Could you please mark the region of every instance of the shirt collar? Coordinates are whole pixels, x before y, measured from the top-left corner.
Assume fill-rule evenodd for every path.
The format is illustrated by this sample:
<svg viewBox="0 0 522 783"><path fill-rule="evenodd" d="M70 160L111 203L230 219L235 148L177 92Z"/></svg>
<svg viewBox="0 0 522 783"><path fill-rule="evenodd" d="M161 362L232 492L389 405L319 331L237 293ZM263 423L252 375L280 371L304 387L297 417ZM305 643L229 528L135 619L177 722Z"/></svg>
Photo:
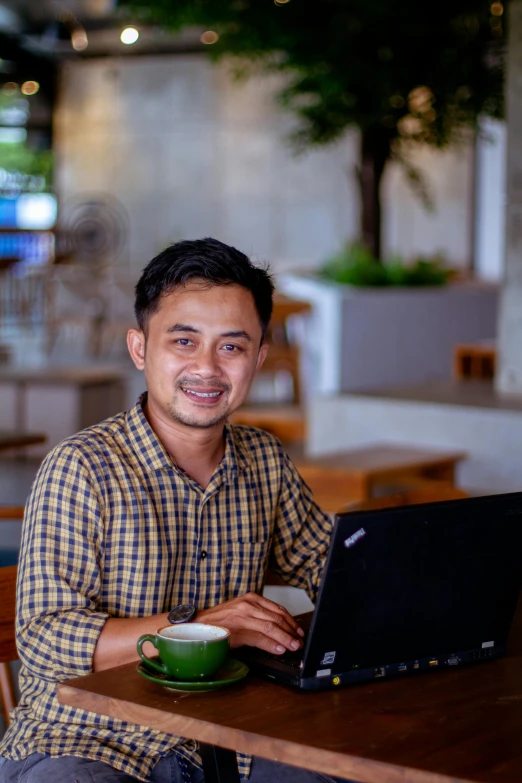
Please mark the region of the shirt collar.
<svg viewBox="0 0 522 783"><path fill-rule="evenodd" d="M149 470L155 471L171 468L173 464L169 455L150 425L144 413L144 408L147 398L147 392L141 395L136 404L126 413L126 428L131 447L141 463Z"/></svg>
<svg viewBox="0 0 522 783"><path fill-rule="evenodd" d="M170 456L148 422L143 409L147 399L146 391L138 400L135 406L126 413L126 428L131 447L139 460L147 470L158 471L169 469L175 466ZM224 429L225 441L225 453L217 471L227 476L229 482L235 480L239 470L246 470L250 464L250 457L242 441L232 425L226 424Z"/></svg>

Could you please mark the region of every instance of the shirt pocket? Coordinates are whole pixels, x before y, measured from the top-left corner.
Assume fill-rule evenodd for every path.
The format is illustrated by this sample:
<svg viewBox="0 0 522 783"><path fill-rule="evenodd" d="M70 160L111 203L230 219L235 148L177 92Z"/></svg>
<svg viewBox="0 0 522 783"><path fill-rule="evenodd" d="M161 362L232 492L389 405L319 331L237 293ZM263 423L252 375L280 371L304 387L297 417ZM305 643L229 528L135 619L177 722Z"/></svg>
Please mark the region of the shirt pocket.
<svg viewBox="0 0 522 783"><path fill-rule="evenodd" d="M270 539L260 541L240 540L229 543L226 562L225 582L228 600L251 591L260 593L262 589L271 543Z"/></svg>

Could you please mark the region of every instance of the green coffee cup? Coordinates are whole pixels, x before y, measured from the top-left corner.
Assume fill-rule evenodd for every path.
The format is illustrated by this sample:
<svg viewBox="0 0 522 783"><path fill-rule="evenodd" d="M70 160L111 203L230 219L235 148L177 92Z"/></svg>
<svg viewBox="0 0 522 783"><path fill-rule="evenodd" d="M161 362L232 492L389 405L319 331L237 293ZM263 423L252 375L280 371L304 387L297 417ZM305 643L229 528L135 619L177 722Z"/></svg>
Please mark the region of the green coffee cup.
<svg viewBox="0 0 522 783"><path fill-rule="evenodd" d="M137 643L139 657L151 668L181 681L194 681L211 677L224 663L228 653L230 632L226 628L199 623L183 623L159 628L155 635L147 634L140 637ZM147 641L151 642L158 651L161 662L149 658L142 650L143 644Z"/></svg>

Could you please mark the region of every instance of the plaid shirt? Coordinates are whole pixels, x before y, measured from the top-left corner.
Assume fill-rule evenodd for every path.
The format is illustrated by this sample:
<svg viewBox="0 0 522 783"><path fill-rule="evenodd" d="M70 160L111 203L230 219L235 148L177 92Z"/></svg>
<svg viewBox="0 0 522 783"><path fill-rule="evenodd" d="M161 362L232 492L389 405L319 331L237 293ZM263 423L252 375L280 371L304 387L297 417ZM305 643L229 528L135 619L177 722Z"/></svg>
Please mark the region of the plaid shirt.
<svg viewBox="0 0 522 783"><path fill-rule="evenodd" d="M93 651L107 617L136 618L161 613L180 603L194 603L198 609L208 608L249 591L261 592L267 564L289 584L305 589L314 601L331 533L331 521L312 501L312 495L276 439L260 429L225 426L226 451L206 490L175 466L144 417L142 398L135 407L67 439L47 455L37 476L26 507L17 588L17 642L22 665L20 676L21 699L12 716L12 722L0 746L0 754L17 761L36 751L54 756L75 755L102 761L145 781L159 759L173 750L200 766L196 742L57 703L57 683L92 672ZM249 775L249 757L238 757L241 776Z"/></svg>

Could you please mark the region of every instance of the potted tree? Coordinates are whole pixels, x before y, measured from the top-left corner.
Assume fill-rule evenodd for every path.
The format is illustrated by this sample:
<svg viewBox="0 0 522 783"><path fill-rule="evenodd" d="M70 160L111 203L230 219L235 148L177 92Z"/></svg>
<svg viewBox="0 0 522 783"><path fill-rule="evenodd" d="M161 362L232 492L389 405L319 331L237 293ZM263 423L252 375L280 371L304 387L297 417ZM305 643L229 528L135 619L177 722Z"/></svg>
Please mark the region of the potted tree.
<svg viewBox="0 0 522 783"><path fill-rule="evenodd" d="M348 391L371 385L419 381L449 373L452 343L495 335L497 289L478 285L405 287L406 283L445 281L445 273L424 263L411 272L403 265L391 264L387 270L378 270L381 259L381 180L390 159L402 163L412 185L427 204L430 192L420 173L409 162L408 149L410 144L427 144L441 149L467 132L477 130L480 116L503 117L504 51L505 20L503 3L496 0L439 0L428 7L417 0L318 0L312 3L287 0L235 2L228 0L119 0L146 22L178 30L191 24L202 27L202 46L212 58L234 57L245 75L252 69L285 74L286 82L277 99L298 120L292 138L297 149L334 142L350 127L359 130L360 152L358 164L352 173L359 183L361 206L360 242L374 258L356 261L346 279L284 275L279 278L279 288L291 295L305 298L314 303L313 325L307 345L314 371L310 376L319 392ZM374 284L386 278L397 285L368 285L368 274ZM329 266L330 272L341 270L335 263Z"/></svg>

